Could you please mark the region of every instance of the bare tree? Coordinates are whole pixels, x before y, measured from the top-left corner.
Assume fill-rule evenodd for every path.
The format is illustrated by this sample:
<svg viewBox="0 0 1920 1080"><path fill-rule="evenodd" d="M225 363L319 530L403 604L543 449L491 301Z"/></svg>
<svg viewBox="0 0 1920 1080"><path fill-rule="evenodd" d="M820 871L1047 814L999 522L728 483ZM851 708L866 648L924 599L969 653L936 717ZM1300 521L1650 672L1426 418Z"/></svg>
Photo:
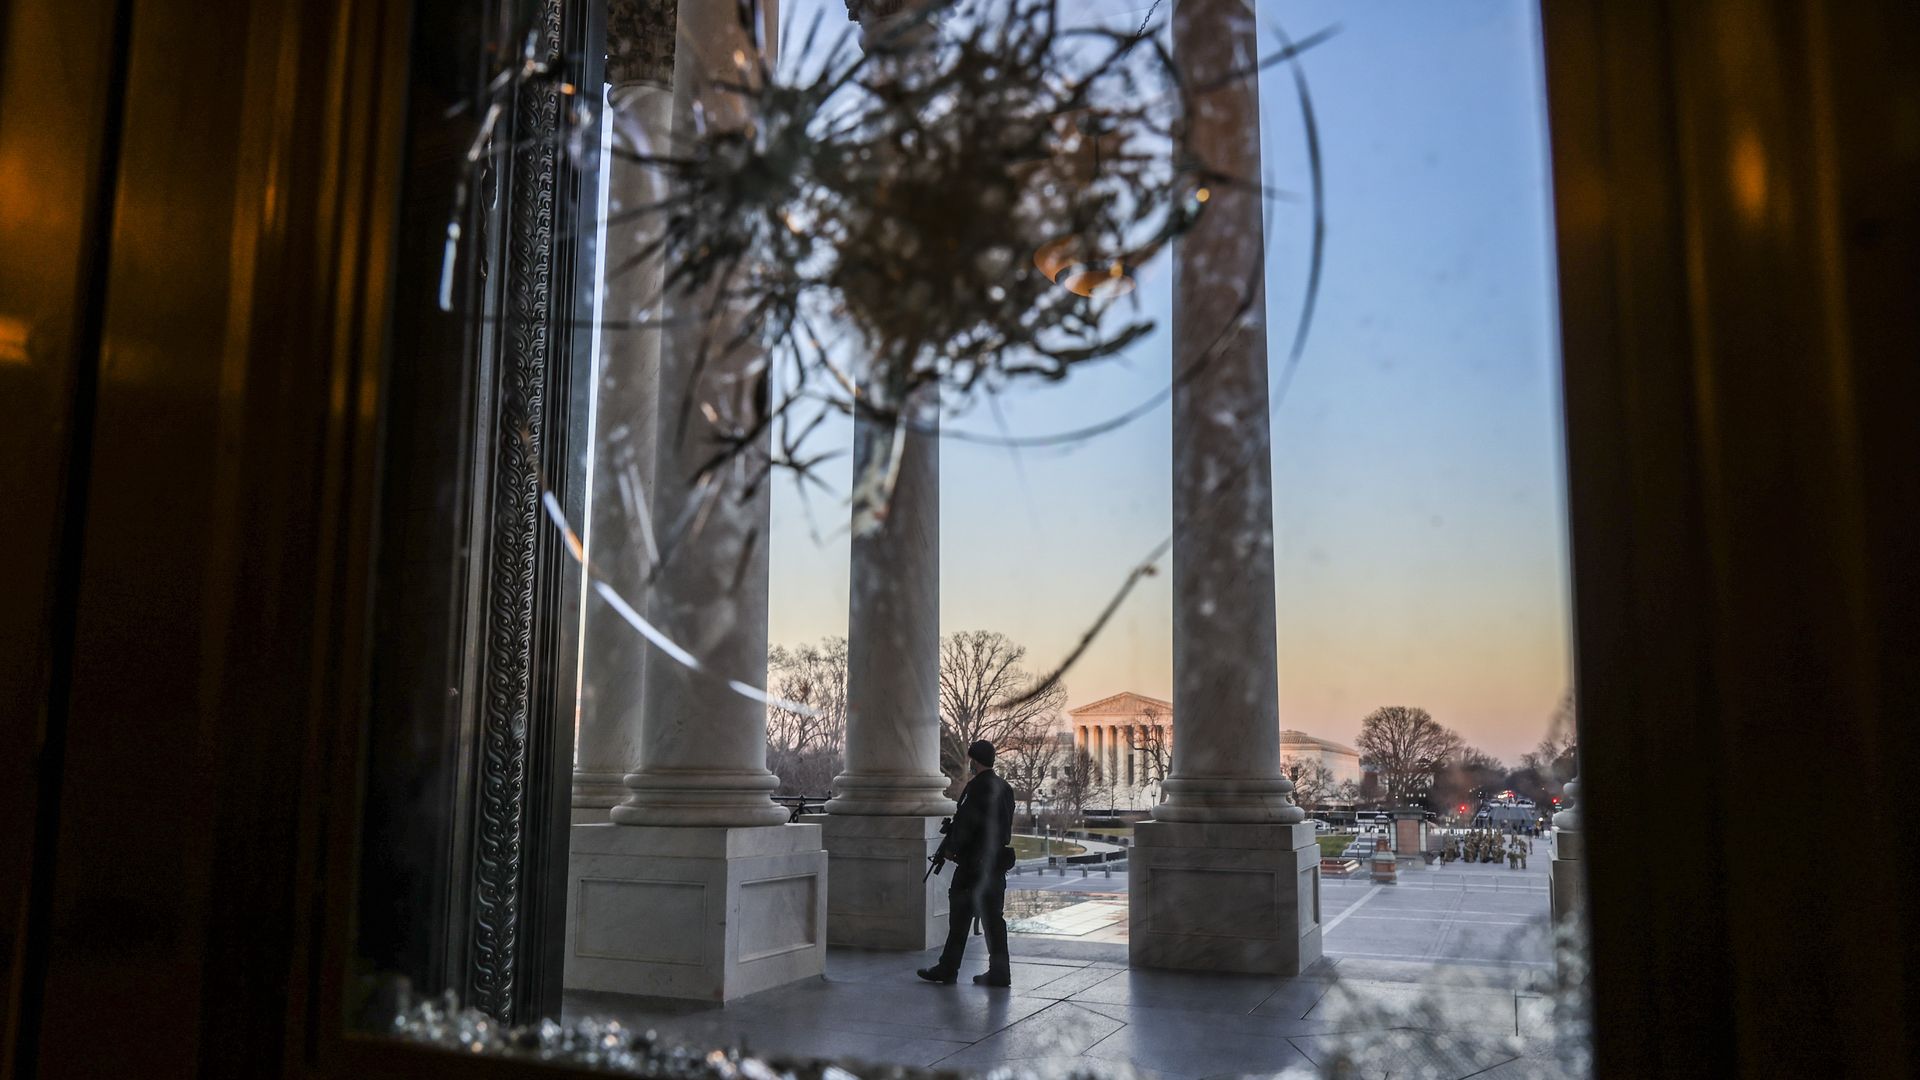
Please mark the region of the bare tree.
<svg viewBox="0 0 1920 1080"><path fill-rule="evenodd" d="M1577 736L1575 720L1575 707L1572 694L1569 690L1562 698L1549 723L1548 731L1535 750L1522 756L1521 763L1523 768L1532 770L1548 782L1557 781L1562 783L1573 776L1573 768L1577 753Z"/></svg>
<svg viewBox="0 0 1920 1080"><path fill-rule="evenodd" d="M1534 751L1522 755L1519 768L1513 775L1510 786L1534 799L1544 812L1552 800L1561 794L1567 781L1574 777L1577 767L1577 737L1574 700L1570 690L1560 701L1549 723L1548 731Z"/></svg>
<svg viewBox="0 0 1920 1080"><path fill-rule="evenodd" d="M768 712L768 768L781 780L780 794L824 795L842 768L847 710L848 646L845 638L829 636L818 643L792 647L776 646L769 651L769 690L772 697L806 707L809 712L770 704Z"/></svg>
<svg viewBox="0 0 1920 1080"><path fill-rule="evenodd" d="M1365 762L1376 769L1388 807L1401 807L1426 797L1436 775L1460 754L1465 744L1459 735L1438 722L1424 709L1401 706L1379 707L1365 718L1357 742Z"/></svg>
<svg viewBox="0 0 1920 1080"><path fill-rule="evenodd" d="M1510 774L1503 762L1478 748L1463 744L1437 773L1432 790L1436 809L1445 809L1456 804L1474 806L1509 786Z"/></svg>
<svg viewBox="0 0 1920 1080"><path fill-rule="evenodd" d="M1147 705L1139 714L1140 724L1134 725L1129 735L1130 748L1140 755L1143 771L1139 778L1140 784L1162 784L1170 775L1172 760L1172 745L1170 729L1161 710L1157 706Z"/></svg>
<svg viewBox="0 0 1920 1080"><path fill-rule="evenodd" d="M1012 788L1017 798L1024 803L1026 815L1030 818L1033 812L1033 803L1061 767L1071 749L1070 744L1063 744L1056 732L1049 730L1032 737L1023 737L999 748L995 767Z"/></svg>
<svg viewBox="0 0 1920 1080"><path fill-rule="evenodd" d="M1053 788L1053 807L1073 823L1079 823L1089 805L1096 805L1111 792L1107 780L1094 756L1085 747L1074 747L1068 754L1060 775Z"/></svg>
<svg viewBox="0 0 1920 1080"><path fill-rule="evenodd" d="M1020 665L1027 649L997 631L958 631L942 640L939 686L942 732L942 767L952 781L955 793L965 780L966 749L972 742L984 739L1001 749L1050 734L1058 724L1059 712L1068 697L1065 685L1057 681L1032 694L1035 678Z"/></svg>
<svg viewBox="0 0 1920 1080"><path fill-rule="evenodd" d="M1335 797L1339 786L1331 769L1317 758L1282 759L1283 768L1294 786L1294 800L1296 805L1309 810L1318 809Z"/></svg>

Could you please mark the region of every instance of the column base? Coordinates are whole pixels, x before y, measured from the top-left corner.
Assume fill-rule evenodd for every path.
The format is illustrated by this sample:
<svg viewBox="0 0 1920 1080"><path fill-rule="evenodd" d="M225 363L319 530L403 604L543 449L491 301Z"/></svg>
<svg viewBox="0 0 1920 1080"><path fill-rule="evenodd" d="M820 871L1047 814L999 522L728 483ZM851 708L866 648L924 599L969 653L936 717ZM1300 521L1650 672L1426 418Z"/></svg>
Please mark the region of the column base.
<svg viewBox="0 0 1920 1080"><path fill-rule="evenodd" d="M827 858L818 825L727 828L623 826L609 823L572 826L564 982L566 988L721 1002L824 974Z"/></svg>
<svg viewBox="0 0 1920 1080"><path fill-rule="evenodd" d="M1319 884L1319 848L1310 825L1214 824L1154 820L1136 826L1129 861L1130 964L1137 967L1248 973L1297 975L1322 956Z"/></svg>
<svg viewBox="0 0 1920 1080"><path fill-rule="evenodd" d="M608 812L612 821L625 826L687 828L743 828L780 825L788 820L788 812L770 800L780 781L763 768L732 771L655 769L629 774L622 779L627 797Z"/></svg>
<svg viewBox="0 0 1920 1080"><path fill-rule="evenodd" d="M950 782L944 774L936 772L922 775L884 775L844 773L833 779L834 797L828 801L824 811L831 815L880 816L941 816L954 814L955 803L944 794Z"/></svg>
<svg viewBox="0 0 1920 1080"><path fill-rule="evenodd" d="M1171 777L1161 785L1167 800L1152 810L1156 821L1183 823L1291 825L1304 821L1307 813L1292 802L1293 784L1284 777Z"/></svg>
<svg viewBox="0 0 1920 1080"><path fill-rule="evenodd" d="M940 845L938 817L823 814L804 819L821 827L832 887L828 894L827 939L830 944L879 949L920 951L942 944L949 926L947 889L952 870L927 879L927 859Z"/></svg>
<svg viewBox="0 0 1920 1080"><path fill-rule="evenodd" d="M600 773L574 772L572 785L571 822L575 824L600 823L609 821L609 811L624 800L630 793L624 784L624 773Z"/></svg>

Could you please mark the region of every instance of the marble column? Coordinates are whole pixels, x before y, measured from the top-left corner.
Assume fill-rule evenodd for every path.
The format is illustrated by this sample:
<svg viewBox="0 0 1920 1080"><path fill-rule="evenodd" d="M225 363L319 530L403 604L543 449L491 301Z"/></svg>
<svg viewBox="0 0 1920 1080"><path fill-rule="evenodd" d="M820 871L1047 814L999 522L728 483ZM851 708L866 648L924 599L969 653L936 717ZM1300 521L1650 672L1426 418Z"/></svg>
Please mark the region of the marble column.
<svg viewBox="0 0 1920 1080"><path fill-rule="evenodd" d="M610 58L608 108L612 131L607 169L609 224L600 261L607 268L630 267L603 282L595 413L588 556L598 573L623 597L644 608L653 549L648 498L654 482L654 446L661 340L659 327L661 266L653 260L633 265L658 223L625 218L624 211L658 202L665 193L657 171L635 161L633 155L663 152L667 146L672 97L667 70ZM598 592L586 596L581 692L572 795L573 823L607 822L609 809L628 796L623 779L640 762L642 670L647 645Z"/></svg>
<svg viewBox="0 0 1920 1080"><path fill-rule="evenodd" d="M939 847L939 819L955 810L940 763L939 676L939 462L937 401L903 400L883 363L862 372L862 392L870 406L902 416L902 424L867 412L855 416L845 771L834 779L834 795L819 818L830 860L828 935L833 944L919 951L941 943L948 932L947 878L926 878L926 859ZM883 38L898 47L876 62L871 78L887 80L898 66L917 62L911 43L926 39L930 24L915 18L913 0L848 0L848 19L860 24L860 47L871 54Z"/></svg>
<svg viewBox="0 0 1920 1080"><path fill-rule="evenodd" d="M855 429L855 485L873 491L879 472L889 469L895 440L905 440L885 512L855 528L851 547L845 771L834 780L835 795L819 818L830 860L829 942L870 948L925 949L944 941L948 923L947 878L926 878L925 861L940 845L939 818L953 813L954 803L944 794L949 781L940 767L939 672L938 435L859 417Z"/></svg>
<svg viewBox="0 0 1920 1080"><path fill-rule="evenodd" d="M1242 182L1213 185L1202 217L1175 245L1174 278L1173 516L1174 759L1164 801L1136 831L1130 904L1130 955L1137 966L1296 974L1320 958L1318 847L1280 767L1262 211L1257 66L1260 36L1252 8L1240 0L1184 0L1173 13L1173 53L1189 85L1219 87L1195 95L1189 119L1193 147L1207 167Z"/></svg>
<svg viewBox="0 0 1920 1080"><path fill-rule="evenodd" d="M626 798L610 810L611 824L576 825L572 836L566 980L570 987L720 1002L821 974L824 970L827 861L818 824L788 825L786 812L769 800L778 782L766 768L766 706L728 683L764 687L767 652L769 490L766 481L748 487L751 464L701 473L713 452L708 409L726 423L752 399L754 351L695 319L670 319L660 354L652 510L667 545L647 603L648 618L703 665L699 672L656 647L645 651L639 767L625 776ZM735 20L735 6L710 0L681 0L670 23L661 2L609 12L610 54L634 55L615 35L628 26L655 36L672 26L672 125L677 137L693 137L696 102L708 127L749 123L745 99L725 88L745 77L734 57L753 55L755 46ZM668 297L668 313L706 311L707 296ZM773 4L766 4L764 41L778 38ZM658 56L657 39L638 54ZM676 539L675 525L698 529Z"/></svg>

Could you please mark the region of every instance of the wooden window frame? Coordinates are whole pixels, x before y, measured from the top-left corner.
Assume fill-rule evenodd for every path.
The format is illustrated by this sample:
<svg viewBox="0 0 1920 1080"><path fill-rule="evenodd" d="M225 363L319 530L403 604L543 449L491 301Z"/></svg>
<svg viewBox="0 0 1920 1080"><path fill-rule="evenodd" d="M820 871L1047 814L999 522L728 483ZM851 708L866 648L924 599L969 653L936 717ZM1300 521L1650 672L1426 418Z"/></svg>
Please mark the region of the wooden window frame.
<svg viewBox="0 0 1920 1080"><path fill-rule="evenodd" d="M36 703L26 734L6 747L24 782L5 793L31 841L0 850L23 887L10 891L5 1062L22 1076L263 1075L340 1078L565 1076L566 1070L460 1057L349 1032L344 1010L354 916L381 426L397 280L412 5L400 0L165 5L95 0L22 0L7 10L6 71L90 80L62 99L58 84L6 81L0 123L72 124L70 142L46 152L73 212L9 221L8 243L52 255L29 372L52 397L0 396L0 417L58 482L20 503L25 617L0 624L33 662L0 667L0 701ZM1895 711L1920 698L1920 551L1911 410L1920 397L1915 147L1887 135L1914 101L1915 13L1909 3L1551 0L1543 6L1557 221L1582 754L1590 862L1597 1062L1603 1075L1908 1074L1915 942L1911 859L1865 860L1844 882L1792 875L1789 905L1766 884L1816 853L1821 828L1779 808L1778 785L1846 786L1860 836L1910 832L1895 764L1912 760L1913 725ZM1692 857L1672 858L1636 824L1643 792L1686 789L1717 808L1685 822ZM14 151L21 131L0 127L0 154ZM146 421L190 437L147 439ZM1834 752L1805 754L1811 728Z"/></svg>

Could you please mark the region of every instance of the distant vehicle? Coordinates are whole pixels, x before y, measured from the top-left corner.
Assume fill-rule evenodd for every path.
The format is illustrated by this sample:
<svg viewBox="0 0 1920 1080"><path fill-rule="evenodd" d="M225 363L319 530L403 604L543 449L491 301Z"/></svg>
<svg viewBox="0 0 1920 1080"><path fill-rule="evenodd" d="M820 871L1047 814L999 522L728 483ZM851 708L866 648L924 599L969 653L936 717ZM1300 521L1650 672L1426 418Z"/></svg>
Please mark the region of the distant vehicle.
<svg viewBox="0 0 1920 1080"><path fill-rule="evenodd" d="M1322 820L1309 818L1306 823L1311 824L1317 834L1327 833L1332 831L1332 826L1327 822Z"/></svg>
<svg viewBox="0 0 1920 1080"><path fill-rule="evenodd" d="M1482 828L1508 829L1533 825L1538 817L1534 801L1508 790L1483 802L1474 815L1472 823L1475 827Z"/></svg>

